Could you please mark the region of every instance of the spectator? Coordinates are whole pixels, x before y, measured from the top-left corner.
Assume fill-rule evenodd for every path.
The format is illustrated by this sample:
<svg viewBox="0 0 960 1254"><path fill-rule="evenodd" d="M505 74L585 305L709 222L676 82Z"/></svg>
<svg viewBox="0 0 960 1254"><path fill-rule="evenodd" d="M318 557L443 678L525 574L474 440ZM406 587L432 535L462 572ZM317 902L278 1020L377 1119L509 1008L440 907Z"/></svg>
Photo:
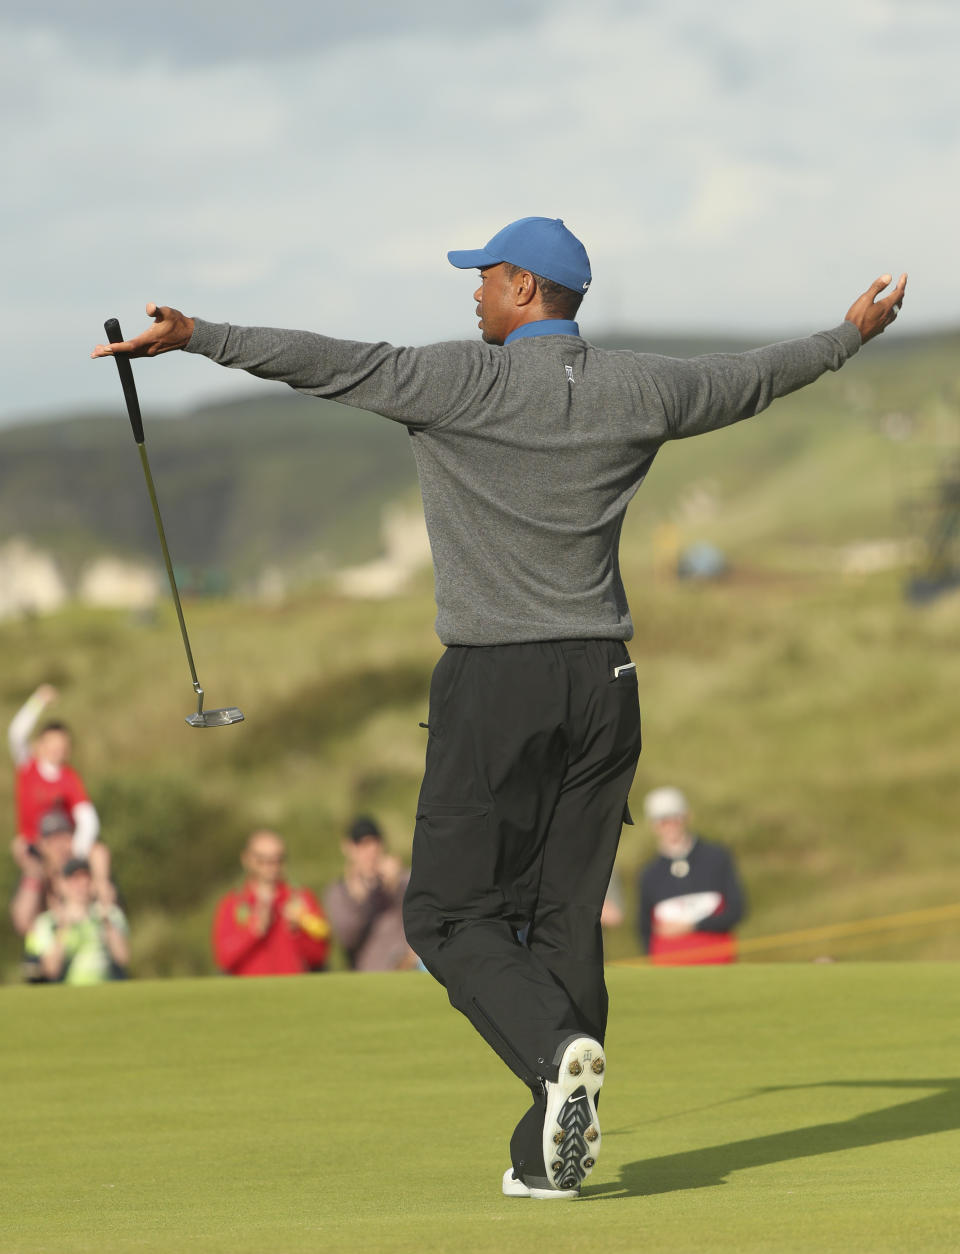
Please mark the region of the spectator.
<svg viewBox="0 0 960 1254"><path fill-rule="evenodd" d="M615 929L623 925L625 917L623 894L623 884L618 868L614 866L603 903L600 917L601 927L605 930Z"/></svg>
<svg viewBox="0 0 960 1254"><path fill-rule="evenodd" d="M367 816L360 816L352 824L341 846L346 861L343 877L328 888L324 900L336 938L345 951L351 969L359 971L388 971L411 968L419 964L406 942L402 918L402 903L409 876L398 859L386 851L381 831L375 821Z"/></svg>
<svg viewBox="0 0 960 1254"><path fill-rule="evenodd" d="M60 721L47 722L37 733L31 747L30 740L42 711L57 698L57 691L51 685L40 685L10 722L8 741L16 772L16 833L12 846L13 857L27 881L35 879L41 819L53 810L70 816L72 831L72 855L90 862L96 896L101 900L113 900L110 882L110 855L105 845L99 841L99 818L79 775L71 766L72 738L68 727Z"/></svg>
<svg viewBox="0 0 960 1254"><path fill-rule="evenodd" d="M249 837L241 859L247 878L242 890L226 894L217 907L213 930L213 947L216 963L225 973L242 976L299 974L324 969L329 949L330 928L322 909L313 894L305 889L292 889L284 879L286 852L283 840L271 830L257 830Z"/></svg>
<svg viewBox="0 0 960 1254"><path fill-rule="evenodd" d="M26 844L27 864L11 903L11 916L16 932L25 937L42 911L51 909L57 901L55 890L58 878L72 855L74 830L72 822L64 810L56 809L44 815L39 828L39 840Z"/></svg>
<svg viewBox="0 0 960 1254"><path fill-rule="evenodd" d="M57 982L75 985L89 985L125 977L129 959L128 928L124 914L116 904L103 904L95 899L91 867L87 860L70 857L55 878L55 905L38 916L27 936L25 944L26 976L32 982Z"/></svg>
<svg viewBox="0 0 960 1254"><path fill-rule="evenodd" d="M650 792L644 802L645 814L657 837L658 855L641 869L638 879L638 928L644 951L658 964L711 964L733 962L737 956L733 931L745 913L745 898L731 854L722 846L708 842L689 830L689 804L677 788L663 787Z"/></svg>

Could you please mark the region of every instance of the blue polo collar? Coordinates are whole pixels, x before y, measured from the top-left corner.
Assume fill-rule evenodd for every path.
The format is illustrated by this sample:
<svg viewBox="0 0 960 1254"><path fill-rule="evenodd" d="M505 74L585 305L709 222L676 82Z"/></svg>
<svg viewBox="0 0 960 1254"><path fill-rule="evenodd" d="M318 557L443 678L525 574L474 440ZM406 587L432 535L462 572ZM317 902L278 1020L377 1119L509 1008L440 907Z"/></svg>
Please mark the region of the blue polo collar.
<svg viewBox="0 0 960 1254"><path fill-rule="evenodd" d="M517 339L530 337L556 335L566 335L579 336L580 334L577 322L563 319L546 319L521 325L509 334L504 341L504 346Z"/></svg>

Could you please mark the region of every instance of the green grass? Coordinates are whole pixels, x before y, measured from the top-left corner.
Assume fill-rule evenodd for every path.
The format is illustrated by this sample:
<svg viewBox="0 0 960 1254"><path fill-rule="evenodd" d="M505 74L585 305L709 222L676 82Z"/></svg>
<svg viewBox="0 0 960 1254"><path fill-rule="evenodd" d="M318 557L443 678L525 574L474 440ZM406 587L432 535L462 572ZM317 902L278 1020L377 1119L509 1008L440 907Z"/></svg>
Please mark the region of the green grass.
<svg viewBox="0 0 960 1254"><path fill-rule="evenodd" d="M181 1251L191 1254L290 1254L310 1250L479 1254L494 1250L711 1251L821 1254L956 1249L955 1166L960 1149L960 993L953 968L942 964L840 964L692 969L610 969L612 1010L602 1158L576 1204L546 1204L504 1199L498 1194L509 1132L524 1106L522 1090L426 976L326 976L279 980L142 982L88 989L4 989L0 1068L5 1080L0 1251L4 1254Z"/></svg>

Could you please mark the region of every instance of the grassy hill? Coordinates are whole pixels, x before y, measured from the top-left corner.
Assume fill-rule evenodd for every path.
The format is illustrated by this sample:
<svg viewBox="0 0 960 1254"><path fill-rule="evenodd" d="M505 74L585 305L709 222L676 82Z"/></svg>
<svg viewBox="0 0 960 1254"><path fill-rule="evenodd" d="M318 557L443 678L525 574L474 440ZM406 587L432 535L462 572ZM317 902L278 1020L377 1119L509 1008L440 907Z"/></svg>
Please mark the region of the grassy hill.
<svg viewBox="0 0 960 1254"><path fill-rule="evenodd" d="M955 824L960 805L955 706L960 674L960 596L948 596L921 610L902 600L904 569L844 575L845 554L865 542L921 536L931 489L960 447L957 336L948 342L869 350L846 369L736 429L665 447L627 517L622 564L634 620L646 742L632 802L637 813L646 788L672 781L690 792L701 831L736 848L752 903L747 938L958 900ZM77 730L77 760L99 805L133 921L138 974L197 974L210 970L207 936L214 900L236 877L238 848L254 824L272 824L289 839L296 879L318 888L339 871L339 834L360 807L381 814L395 850L407 853L424 749L423 731L429 673L438 655L429 573L404 595L376 603L348 601L318 582L275 608L237 600L188 603L186 616L208 705L240 704L248 721L229 729L199 733L184 726L193 698L172 610L164 607L153 620L75 608L54 617L0 624L0 722L5 723L29 690L44 679L61 687L61 713ZM728 579L712 584L680 584L659 572L656 542L667 524L682 544L702 540L721 546L731 564ZM867 949L835 944L831 956L960 957L960 942L951 923L874 935ZM634 872L651 847L640 826L625 833L621 863L630 907ZM211 450L223 437L211 414L208 424L154 424L167 435L202 430ZM216 461L211 452L185 463L198 492ZM628 929L610 936L611 954L627 957L637 949ZM0 958L8 977L15 976L16 944L5 933ZM11 814L10 775L0 774L0 813ZM12 864L0 863L0 894L12 889ZM139 467L131 465L124 481L137 497ZM787 956L818 957L811 943ZM253 462L246 483L259 483Z"/></svg>
<svg viewBox="0 0 960 1254"><path fill-rule="evenodd" d="M331 402L308 400L281 388L265 386L263 399L206 407L184 417L145 421L147 446L171 553L176 565L220 569L239 579L273 563L287 568L340 566L375 555L379 545L382 504L414 487L415 471L406 433L399 426ZM117 553L159 561L156 533L139 459L119 396L116 414L37 423L0 431L0 535L26 535L53 552L69 571L96 554Z"/></svg>

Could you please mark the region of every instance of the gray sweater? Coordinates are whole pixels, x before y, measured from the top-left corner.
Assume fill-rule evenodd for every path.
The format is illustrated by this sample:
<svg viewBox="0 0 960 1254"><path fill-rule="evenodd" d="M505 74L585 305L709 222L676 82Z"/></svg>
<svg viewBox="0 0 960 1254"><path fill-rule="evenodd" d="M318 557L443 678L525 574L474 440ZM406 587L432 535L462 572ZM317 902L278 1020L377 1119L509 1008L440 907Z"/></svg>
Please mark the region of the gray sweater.
<svg viewBox="0 0 960 1254"><path fill-rule="evenodd" d="M574 335L522 337L503 347L465 340L414 348L339 340L307 332L215 324L198 319L187 350L264 378L282 381L301 392L369 410L405 425L411 435L435 569L437 633L445 644L482 645L557 639L632 638L633 627L619 570L618 544L625 511L663 442L714 430L759 413L776 398L815 381L826 370L838 370L860 347L859 330L848 321L829 331L740 354L719 354L684 360L627 351L603 350Z"/></svg>

